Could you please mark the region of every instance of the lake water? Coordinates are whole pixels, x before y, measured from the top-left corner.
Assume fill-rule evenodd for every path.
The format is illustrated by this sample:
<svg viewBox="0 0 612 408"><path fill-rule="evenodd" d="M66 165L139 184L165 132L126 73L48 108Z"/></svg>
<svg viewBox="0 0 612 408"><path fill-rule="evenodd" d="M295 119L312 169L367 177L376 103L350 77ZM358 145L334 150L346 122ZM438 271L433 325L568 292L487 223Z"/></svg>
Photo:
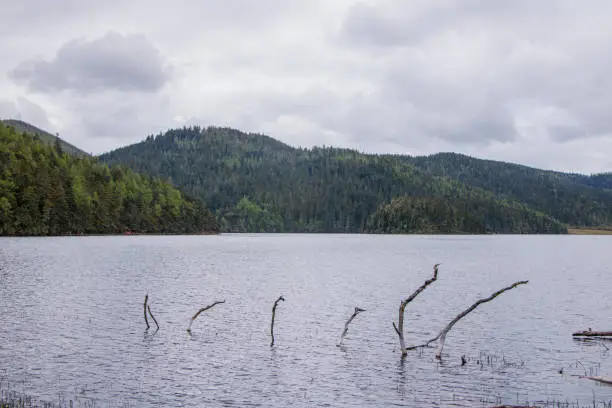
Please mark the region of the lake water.
<svg viewBox="0 0 612 408"><path fill-rule="evenodd" d="M171 236L0 238L0 380L4 387L47 401L74 399L77 405L153 407L207 406L326 407L412 406L417 407L486 407L494 404L557 401L593 406L612 401L612 388L570 374L612 376L612 343L573 340L571 332L584 329L612 330L612 241L606 236L383 236L347 235L241 235ZM476 301L513 282L527 278L530 282L484 304L458 323L448 335L442 363L434 359L435 348L412 351L402 360L392 322L397 320L399 303L432 275L432 264L441 262L439 278L406 308L406 341L413 345L434 335L458 313ZM368 310L354 320L342 347L336 347L341 331L356 305ZM150 306L161 327L145 331L143 299L149 293ZM277 307L274 348L270 348L269 327L273 302L281 294L287 299ZM205 312L193 323L192 336L186 332L192 314L216 300L227 301ZM468 363L460 365L464 354Z"/></svg>

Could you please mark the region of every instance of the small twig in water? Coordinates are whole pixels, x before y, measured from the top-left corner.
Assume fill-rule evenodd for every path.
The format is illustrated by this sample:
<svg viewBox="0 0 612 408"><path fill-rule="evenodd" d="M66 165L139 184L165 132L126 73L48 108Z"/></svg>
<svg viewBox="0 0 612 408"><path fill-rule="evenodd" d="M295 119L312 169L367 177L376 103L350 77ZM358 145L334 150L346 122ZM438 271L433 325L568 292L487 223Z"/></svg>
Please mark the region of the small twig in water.
<svg viewBox="0 0 612 408"><path fill-rule="evenodd" d="M213 303L212 304L200 309L199 311L194 314L190 321L189 326L187 330L187 332L191 333L191 327L194 320L203 312L213 307L218 304L225 303L225 300L221 300L223 301L216 301Z"/></svg>
<svg viewBox="0 0 612 408"><path fill-rule="evenodd" d="M275 302L272 309L272 315L270 331L271 335L271 342L270 346L271 348L274 344L275 340L274 336L274 332L275 312L279 301L285 301L284 297L281 295Z"/></svg>
<svg viewBox="0 0 612 408"><path fill-rule="evenodd" d="M157 321L155 317L154 316L151 311L150 306L147 306L147 309L150 315L154 321L157 327L157 330L159 330L159 326Z"/></svg>
<svg viewBox="0 0 612 408"><path fill-rule="evenodd" d="M148 330L150 327L147 316L147 310L148 294L145 295L144 304L144 319Z"/></svg>
<svg viewBox="0 0 612 408"><path fill-rule="evenodd" d="M350 317L345 324L344 330L343 331L341 335L339 343L336 345L339 347L342 345L344 338L347 334L349 325L352 321L360 312L364 312L366 310L358 307L355 307L354 312Z"/></svg>

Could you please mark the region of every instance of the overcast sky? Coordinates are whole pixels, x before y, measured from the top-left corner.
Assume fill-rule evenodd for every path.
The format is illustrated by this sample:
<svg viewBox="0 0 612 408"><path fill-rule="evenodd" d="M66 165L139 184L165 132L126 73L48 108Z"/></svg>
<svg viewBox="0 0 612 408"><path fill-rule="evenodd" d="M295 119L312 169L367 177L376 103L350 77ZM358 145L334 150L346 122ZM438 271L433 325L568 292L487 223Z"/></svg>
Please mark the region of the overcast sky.
<svg viewBox="0 0 612 408"><path fill-rule="evenodd" d="M55 133L89 152L98 153L145 139L146 135L189 124L228 126L245 131L264 133L294 146L332 145L372 152L423 154L448 151L554 169L588 173L612 170L612 0L365 0L173 0L98 1L78 0L3 1L0 29L0 118L17 117Z"/></svg>

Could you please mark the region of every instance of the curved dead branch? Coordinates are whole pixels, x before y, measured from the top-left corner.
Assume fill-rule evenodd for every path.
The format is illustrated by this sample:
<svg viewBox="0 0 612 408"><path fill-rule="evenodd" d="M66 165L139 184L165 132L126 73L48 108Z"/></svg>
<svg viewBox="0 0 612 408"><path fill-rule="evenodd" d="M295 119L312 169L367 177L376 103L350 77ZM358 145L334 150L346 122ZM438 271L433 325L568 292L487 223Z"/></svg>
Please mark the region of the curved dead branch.
<svg viewBox="0 0 612 408"><path fill-rule="evenodd" d="M411 350L423 347L429 347L432 342L439 341L439 346L436 352L436 358L441 360L441 354L444 346L446 335L457 322L482 304L492 300L501 294L520 285L529 283L527 281L518 281L509 286L508 286L497 291L488 297L479 300L458 315L446 326L441 330L437 336L427 341L426 343L409 347L405 350Z"/></svg>
<svg viewBox="0 0 612 408"><path fill-rule="evenodd" d="M189 328L188 326L187 332L191 333L191 327L194 320L203 312L215 306L215 305L225 303L225 299L221 301L216 301L210 305L207 306L199 310L194 314L189 323Z"/></svg>
<svg viewBox="0 0 612 408"><path fill-rule="evenodd" d="M150 327L147 316L147 310L148 294L145 295L144 304L144 319L148 330Z"/></svg>
<svg viewBox="0 0 612 408"><path fill-rule="evenodd" d="M366 310L358 307L355 307L354 312L350 317L345 324L345 325L344 329L341 335L339 343L337 345L339 348L342 344L343 340L346 335L347 334L349 325L352 321L360 312L364 312Z"/></svg>
<svg viewBox="0 0 612 408"><path fill-rule="evenodd" d="M151 317L154 321L156 325L157 329L158 331L159 329L159 325L156 319L152 313L149 305L147 305L147 309Z"/></svg>
<svg viewBox="0 0 612 408"><path fill-rule="evenodd" d="M270 331L271 335L271 342L270 346L271 348L274 344L275 340L274 336L274 332L275 312L279 301L285 301L284 297L281 295L275 302L272 309L272 315Z"/></svg>
<svg viewBox="0 0 612 408"><path fill-rule="evenodd" d="M438 272L438 268L440 264L435 264L433 268L434 269L434 273L432 278L426 281L411 295L403 301L400 305L399 310L398 325L396 326L394 321L393 326L395 330L399 337L402 356L405 356L407 353L407 349L405 343L403 332L404 315L405 309L408 303L415 299L424 289L432 283L437 280Z"/></svg>

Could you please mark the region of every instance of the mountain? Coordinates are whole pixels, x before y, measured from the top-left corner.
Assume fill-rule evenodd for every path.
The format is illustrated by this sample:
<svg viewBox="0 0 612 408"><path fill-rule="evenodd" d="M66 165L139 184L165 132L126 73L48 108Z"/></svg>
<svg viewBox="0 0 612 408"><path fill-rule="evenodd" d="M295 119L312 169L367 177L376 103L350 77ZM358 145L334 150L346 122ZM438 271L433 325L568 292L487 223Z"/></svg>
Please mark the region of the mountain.
<svg viewBox="0 0 612 408"><path fill-rule="evenodd" d="M264 135L247 133L228 128L210 127L186 127L147 137L143 142L121 148L100 156L102 161L112 164L123 164L136 171L167 179L175 186L203 200L218 216L224 231L314 232L425 232L436 228L434 215L426 224L406 229L391 227L391 223L401 223L402 214L377 225L373 216L378 212L381 216L392 200L402 198L404 203L417 203L420 212L412 212L422 217L424 203L450 206L454 210L442 214L449 226L448 232L558 233L567 231L566 226L545 211L531 207L521 199L503 192L511 188L506 186L499 191L490 188L496 181L485 182L486 177L464 179L443 174L418 163L408 156L368 155L353 150L319 146L311 149L295 148ZM598 198L605 199L608 191L580 185ZM604 209L596 214L597 221L612 221L612 212ZM577 200L570 203L577 206L585 204L598 208L601 201ZM554 194L541 188L537 194ZM477 219L477 223L466 223L463 219ZM568 216L566 223L574 221ZM401 207L396 200L394 207Z"/></svg>
<svg viewBox="0 0 612 408"><path fill-rule="evenodd" d="M612 225L612 173L590 176L541 170L511 163L478 159L455 153L440 153L435 155L418 157L402 156L399 159L431 174L442 176L492 192L496 197L523 202L531 208L545 213L567 224L581 226Z"/></svg>
<svg viewBox="0 0 612 408"><path fill-rule="evenodd" d="M48 235L121 233L125 232L144 233L189 233L216 232L218 228L215 217L196 200L190 200L168 183L161 180L137 174L123 166L108 166L95 158L68 154L63 147L41 142L39 138L28 133L19 133L13 128L0 123L0 235Z"/></svg>
<svg viewBox="0 0 612 408"><path fill-rule="evenodd" d="M86 157L90 155L77 147L50 133L30 124L20 120L8 119L6 120L1 120L0 122L5 124L7 126L14 128L17 132L26 133L36 136L42 142L52 146L59 146L64 151L70 154L80 157Z"/></svg>
<svg viewBox="0 0 612 408"><path fill-rule="evenodd" d="M519 233L523 234L538 233L566 233L567 229L561 224L546 215L529 209L519 204L488 198L456 199L450 200L438 197L413 197L406 196L393 199L390 203L381 207L369 217L366 231L373 233L424 233L428 234L471 233L482 234L495 232L500 233Z"/></svg>

